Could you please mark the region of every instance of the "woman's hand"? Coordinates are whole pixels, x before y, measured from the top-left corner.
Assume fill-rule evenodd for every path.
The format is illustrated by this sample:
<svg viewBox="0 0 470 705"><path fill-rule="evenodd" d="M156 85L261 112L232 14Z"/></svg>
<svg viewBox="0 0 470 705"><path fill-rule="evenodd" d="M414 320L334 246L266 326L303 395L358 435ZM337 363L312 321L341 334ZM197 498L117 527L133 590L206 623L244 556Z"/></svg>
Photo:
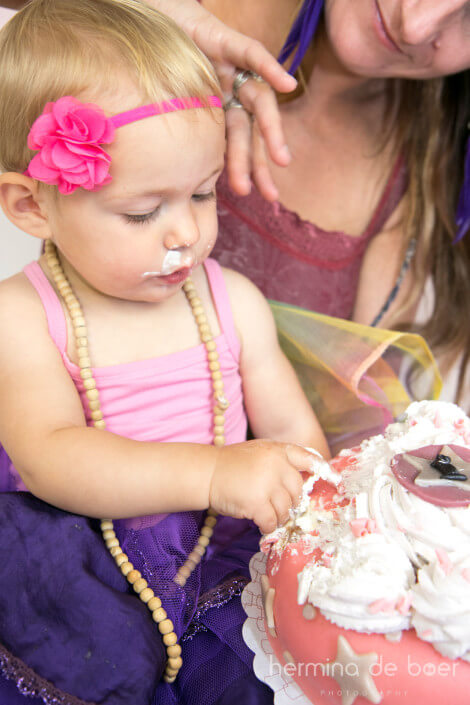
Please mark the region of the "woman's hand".
<svg viewBox="0 0 470 705"><path fill-rule="evenodd" d="M173 18L208 57L214 65L227 101L232 94L232 84L237 73L242 69L253 71L264 79L262 83L253 79L247 81L239 88L238 95L245 110L233 107L227 110L227 164L230 183L235 192L244 195L249 193L251 186L251 175L262 195L269 200L277 200L278 194L268 167L266 155L279 166L286 166L290 161L290 154L284 136L275 92L291 92L296 86L296 80L285 71L261 43L231 29L206 10L195 0L146 0L150 5Z"/></svg>
<svg viewBox="0 0 470 705"><path fill-rule="evenodd" d="M287 521L290 509L296 506L300 501L303 481L301 471L310 472L312 463L312 454L301 447L267 440L256 440L219 448L218 456L212 476L209 494L210 506L221 514L235 517L252 519L259 527L262 533L268 533Z"/></svg>

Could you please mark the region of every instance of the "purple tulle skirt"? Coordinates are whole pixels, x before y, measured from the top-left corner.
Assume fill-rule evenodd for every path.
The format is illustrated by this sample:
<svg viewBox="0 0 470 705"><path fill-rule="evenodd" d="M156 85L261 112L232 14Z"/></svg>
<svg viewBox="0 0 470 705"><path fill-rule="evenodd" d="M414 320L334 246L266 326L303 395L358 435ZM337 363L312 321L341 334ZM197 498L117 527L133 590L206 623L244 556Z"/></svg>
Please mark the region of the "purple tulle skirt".
<svg viewBox="0 0 470 705"><path fill-rule="evenodd" d="M167 657L158 629L149 612L120 573L103 542L97 521L58 510L26 492L13 491L0 482L0 579L0 705L84 705L91 702L97 705L236 705L267 705L273 702L273 693L252 674L253 655L242 640L241 628L245 618L239 597L248 580L248 561L258 547L259 533L251 522L222 517L218 521L208 552L182 589L173 582L174 575L196 543L204 514L189 512L145 519L141 522L114 522L123 550L153 588L175 626L183 652L183 666L174 684L165 684L161 679Z"/></svg>

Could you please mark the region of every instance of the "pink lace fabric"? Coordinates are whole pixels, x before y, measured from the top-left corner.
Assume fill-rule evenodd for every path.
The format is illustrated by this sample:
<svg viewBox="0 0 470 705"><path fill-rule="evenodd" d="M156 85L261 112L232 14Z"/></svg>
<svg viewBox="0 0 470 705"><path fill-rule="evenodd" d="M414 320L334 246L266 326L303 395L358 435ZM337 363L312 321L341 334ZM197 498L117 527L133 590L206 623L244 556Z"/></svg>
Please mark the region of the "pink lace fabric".
<svg viewBox="0 0 470 705"><path fill-rule="evenodd" d="M396 163L379 202L365 231L360 237L354 237L342 232L326 231L303 219L279 203L268 203L253 186L250 196L242 197L235 195L229 186L226 171L222 176L217 186L219 226L219 236L212 255L221 264L241 272L255 283L266 297L332 316L349 319L352 314L363 256L370 241L383 227L403 196L407 182L404 161L399 159Z"/></svg>

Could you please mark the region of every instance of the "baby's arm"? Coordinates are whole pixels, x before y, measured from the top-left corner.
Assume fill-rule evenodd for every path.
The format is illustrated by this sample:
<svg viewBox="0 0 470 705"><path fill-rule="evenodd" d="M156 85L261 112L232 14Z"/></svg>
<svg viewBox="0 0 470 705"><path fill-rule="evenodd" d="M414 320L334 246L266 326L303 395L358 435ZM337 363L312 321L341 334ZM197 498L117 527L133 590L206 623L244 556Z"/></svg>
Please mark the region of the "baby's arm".
<svg viewBox="0 0 470 705"><path fill-rule="evenodd" d="M208 506L210 470L215 461L214 447L191 444L169 444L139 443L108 432L87 427L79 396L48 333L44 312L34 291L23 283L23 274L0 283L0 328L2 332L0 350L0 439L30 492L51 503L69 511L95 516L122 517L164 511L202 509ZM169 481L176 468L178 473L176 482Z"/></svg>
<svg viewBox="0 0 470 705"><path fill-rule="evenodd" d="M0 439L29 490L49 503L70 511L91 516L118 518L165 512L205 509L209 506L224 514L253 519L265 533L285 518L287 510L298 498L302 481L296 468L308 470L310 459L306 452L278 443L257 441L219 448L203 444L141 442L127 439L106 431L87 427L79 396L48 333L44 312L38 298L22 274L0 283ZM280 487L287 488L281 503L276 498Z"/></svg>
<svg viewBox="0 0 470 705"><path fill-rule="evenodd" d="M327 442L316 417L303 391L292 367L279 346L274 320L267 301L256 287L242 275L230 270L223 270L229 291L236 325L242 344L240 364L246 410L254 436L286 442L293 442L317 449L325 458L330 456Z"/></svg>

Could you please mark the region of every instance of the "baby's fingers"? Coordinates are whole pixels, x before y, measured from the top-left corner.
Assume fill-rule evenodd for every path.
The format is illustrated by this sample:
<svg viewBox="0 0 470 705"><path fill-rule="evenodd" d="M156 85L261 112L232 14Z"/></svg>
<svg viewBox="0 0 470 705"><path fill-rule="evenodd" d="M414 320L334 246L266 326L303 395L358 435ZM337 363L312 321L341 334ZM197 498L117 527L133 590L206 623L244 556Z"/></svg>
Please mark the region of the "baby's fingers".
<svg viewBox="0 0 470 705"><path fill-rule="evenodd" d="M292 506L296 508L299 503L302 495L303 480L302 475L298 472L290 471L292 472L285 473L283 477L283 484L290 496L292 501Z"/></svg>
<svg viewBox="0 0 470 705"><path fill-rule="evenodd" d="M262 534L269 534L277 528L278 524L277 514L271 503L267 502L265 506L261 507L255 514L253 520L259 528Z"/></svg>
<svg viewBox="0 0 470 705"><path fill-rule="evenodd" d="M276 514L277 522L277 526L282 526L289 518L289 510L292 508L293 502L291 495L284 487L280 487L271 494L271 503Z"/></svg>
<svg viewBox="0 0 470 705"><path fill-rule="evenodd" d="M312 472L312 464L315 458L319 457L301 446L290 444L286 446L286 453L288 460L293 467L300 471Z"/></svg>

